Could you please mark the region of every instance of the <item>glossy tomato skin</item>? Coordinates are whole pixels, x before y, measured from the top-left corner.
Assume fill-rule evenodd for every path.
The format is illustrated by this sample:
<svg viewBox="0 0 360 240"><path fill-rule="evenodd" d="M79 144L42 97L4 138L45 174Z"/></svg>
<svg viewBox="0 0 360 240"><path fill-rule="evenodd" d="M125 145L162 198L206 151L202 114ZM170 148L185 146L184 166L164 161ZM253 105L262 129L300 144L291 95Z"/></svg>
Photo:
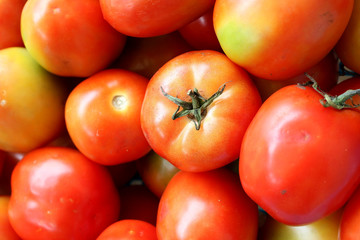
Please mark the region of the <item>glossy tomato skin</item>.
<svg viewBox="0 0 360 240"><path fill-rule="evenodd" d="M157 240L156 234L156 230L155 226L145 221L138 220L134 219L127 219L121 220L116 222L111 225L100 234L96 240L110 240L114 239L129 240Z"/></svg>
<svg viewBox="0 0 360 240"><path fill-rule="evenodd" d="M26 239L94 239L108 226L118 219L120 208L120 200L118 192L113 183L110 175L104 167L89 160L77 150L61 147L45 147L30 152L17 164L13 172L11 181L12 185L12 192L9 205L9 217L11 225L21 238Z"/></svg>
<svg viewBox="0 0 360 240"><path fill-rule="evenodd" d="M199 17L214 6L215 0L200 0L196 1L188 0L174 0L170 1L164 0L151 1L145 0L100 0L101 8L105 19L118 31L128 36L137 37L152 37L170 33Z"/></svg>
<svg viewBox="0 0 360 240"><path fill-rule="evenodd" d="M24 46L20 30L20 21L22 9L26 2L26 0L0 0L0 37L1 35L0 42L0 49L11 47L22 47Z"/></svg>
<svg viewBox="0 0 360 240"><path fill-rule="evenodd" d="M339 232L339 240L354 240L359 239L360 235L359 222L360 224L360 192L359 187L354 193L346 204L343 213L341 217Z"/></svg>
<svg viewBox="0 0 360 240"><path fill-rule="evenodd" d="M10 197L7 195L0 195L0 235L2 239L7 240L21 240L21 239L10 224L8 215L8 211L9 201Z"/></svg>
<svg viewBox="0 0 360 240"><path fill-rule="evenodd" d="M360 112L355 109L336 110L330 107L324 107L319 101L323 97L310 87L300 87L292 84L277 91L264 102L246 131L240 154L239 169L240 178L245 191L249 196L277 221L290 225L298 225L310 223L328 215L341 207L347 200L359 183L359 177L360 165L358 159L360 152L359 144L360 138L360 127L358 123L360 119Z"/></svg>
<svg viewBox="0 0 360 240"><path fill-rule="evenodd" d="M354 0L330 0L315 1L309 0L303 1L293 1L290 7L287 1L274 1L258 0L252 1L242 0L238 1L228 0L218 0L214 8L214 25L215 31L223 50L230 59L244 68L251 74L258 77L268 79L284 79L296 76L317 63L331 51L347 26L353 8Z"/></svg>
<svg viewBox="0 0 360 240"><path fill-rule="evenodd" d="M21 47L12 47L0 50L0 84L1 88L0 93L0 149L11 152L27 152L31 150L44 145L58 136L64 129L65 124L64 117L64 106L68 94L68 90L65 86L60 78L48 72L39 65L31 56L25 48Z"/></svg>
<svg viewBox="0 0 360 240"><path fill-rule="evenodd" d="M93 161L106 165L115 165L135 160L141 157L150 151L150 146L145 138L140 125L140 112L144 96L148 81L145 77L129 71L120 69L106 69L95 74L85 80L75 87L68 97L65 107L65 118L66 124L69 134L75 145L81 152Z"/></svg>
<svg viewBox="0 0 360 240"><path fill-rule="evenodd" d="M261 104L261 98L255 86L246 72L228 59L224 54L210 50L188 52L174 58L165 64L151 79L147 88L141 113L141 126L150 145L155 152L172 163L177 168L187 171L205 171L221 167L237 159L243 135L252 118ZM168 94L176 97L182 100L189 101L188 91L196 88L203 97L208 98L216 92L224 84L226 85L222 94L207 108L207 112L201 123L200 129L196 130L193 120L186 116L173 120L172 117L178 106L163 95L161 88Z"/></svg>
<svg viewBox="0 0 360 240"><path fill-rule="evenodd" d="M236 174L226 169L218 169L206 172L195 173L180 171L171 179L160 200L157 222L157 235L159 240L172 239L172 240L199 239L209 239L210 235L212 240L235 239L250 239L255 240L257 235L258 225L258 214L257 205L249 199L242 189L240 182Z"/></svg>
<svg viewBox="0 0 360 240"><path fill-rule="evenodd" d="M144 38L128 37L123 51L112 65L112 68L117 68L126 69L137 73L149 79L151 78L158 69L168 61L180 54L187 52L194 49L182 38L179 32L175 31L168 34L157 36Z"/></svg>
<svg viewBox="0 0 360 240"><path fill-rule="evenodd" d="M182 27L178 30L182 37L194 48L200 50L214 50L222 52L222 49L218 40L214 29L213 20L213 8L212 8L197 19L190 23Z"/></svg>
<svg viewBox="0 0 360 240"><path fill-rule="evenodd" d="M342 213L342 209L337 211L326 217L311 223L305 225L299 226L292 226L281 223L277 221L270 217L267 218L264 224L259 231L259 240L280 240L284 239L289 240L304 240L302 239L311 240L338 240L338 232Z"/></svg>
<svg viewBox="0 0 360 240"><path fill-rule="evenodd" d="M351 17L347 26L345 30L335 47L335 50L338 56L345 66L359 74L360 72L360 59L359 61L360 48L360 1L355 0L353 9Z"/></svg>
<svg viewBox="0 0 360 240"><path fill-rule="evenodd" d="M25 5L21 18L21 32L25 46L36 61L47 70L57 75L63 76L82 77L87 77L108 66L121 52L125 43L126 37L115 30L104 20L101 11L99 1L95 0L68 1L64 0L28 0Z"/></svg>
<svg viewBox="0 0 360 240"><path fill-rule="evenodd" d="M305 71L307 73L316 80L320 87L324 91L328 91L337 84L338 80L338 60L333 51L315 65ZM253 76L252 77L256 85L263 100L264 101L272 94L281 88L293 84L302 84L311 80L303 73L300 74L292 78L281 80L272 80L264 79Z"/></svg>

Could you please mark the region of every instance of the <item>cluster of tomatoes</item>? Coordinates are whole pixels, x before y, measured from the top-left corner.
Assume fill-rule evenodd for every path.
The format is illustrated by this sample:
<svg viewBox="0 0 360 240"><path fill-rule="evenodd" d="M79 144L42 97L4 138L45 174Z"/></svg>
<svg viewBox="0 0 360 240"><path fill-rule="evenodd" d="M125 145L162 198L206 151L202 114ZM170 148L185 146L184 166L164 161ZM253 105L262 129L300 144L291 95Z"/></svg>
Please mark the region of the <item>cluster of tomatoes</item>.
<svg viewBox="0 0 360 240"><path fill-rule="evenodd" d="M0 0L0 239L87 239L152 239L167 240L212 239L216 240L295 239L358 239L360 235L360 173L360 77L360 0L295 0L290 2L265 0L159 0L155 1L101 0Z"/></svg>

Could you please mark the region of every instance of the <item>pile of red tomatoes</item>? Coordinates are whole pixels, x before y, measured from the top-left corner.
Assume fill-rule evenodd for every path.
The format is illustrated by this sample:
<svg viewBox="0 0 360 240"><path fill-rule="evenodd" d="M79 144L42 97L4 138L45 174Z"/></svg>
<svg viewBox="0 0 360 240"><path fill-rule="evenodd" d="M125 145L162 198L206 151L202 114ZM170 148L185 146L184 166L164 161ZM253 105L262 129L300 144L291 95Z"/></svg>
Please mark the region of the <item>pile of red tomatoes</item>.
<svg viewBox="0 0 360 240"><path fill-rule="evenodd" d="M334 239L347 240L360 238L360 77L360 0L305 0L283 1L261 0L136 0L0 0L0 239L47 240L63 239L88 240L125 239L134 240L197 240Z"/></svg>

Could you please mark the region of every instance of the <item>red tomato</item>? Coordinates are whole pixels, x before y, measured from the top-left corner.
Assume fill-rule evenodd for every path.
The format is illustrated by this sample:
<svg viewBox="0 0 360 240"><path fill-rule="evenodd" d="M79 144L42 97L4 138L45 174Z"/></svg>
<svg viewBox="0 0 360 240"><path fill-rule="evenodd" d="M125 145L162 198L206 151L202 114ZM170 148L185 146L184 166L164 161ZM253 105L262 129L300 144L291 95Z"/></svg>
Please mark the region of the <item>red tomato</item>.
<svg viewBox="0 0 360 240"><path fill-rule="evenodd" d="M196 239L229 240L248 239L255 240L258 228L258 212L257 205L252 202L244 192L237 175L229 170L223 169L217 169L212 171L197 173L186 172L180 171L171 179L160 200L157 221L157 234L159 240Z"/></svg>
<svg viewBox="0 0 360 240"><path fill-rule="evenodd" d="M96 240L112 240L116 239L127 240L157 240L156 231L155 226L151 224L144 221L132 219L128 219L124 220L121 220L112 224L101 233Z"/></svg>
<svg viewBox="0 0 360 240"><path fill-rule="evenodd" d="M227 58L224 54L210 50L187 52L174 58L165 64L151 79L148 85L143 104L141 115L141 123L145 136L153 150L162 157L166 159L179 169L187 171L204 171L221 167L237 159L243 135L248 125L261 104L261 98L255 86L246 72ZM169 95L178 98L186 108L192 109L187 116L179 117L173 120L175 114L188 113L178 108L174 102L168 99ZM189 95L193 96L194 101Z"/></svg>
<svg viewBox="0 0 360 240"><path fill-rule="evenodd" d="M327 91L336 85L338 80L338 60L335 55L333 51L318 63L309 69L305 71L307 73L316 80L322 90ZM311 80L303 73L291 78L283 80L272 80L264 79L253 76L252 77L261 95L263 100L265 100L272 94L276 91L285 86L293 84L301 83L305 83Z"/></svg>
<svg viewBox="0 0 360 240"><path fill-rule="evenodd" d="M162 194L171 178L180 170L177 168L167 160L163 158L153 151L150 151L147 155L136 161L137 169L140 176L142 180L149 190L153 192L156 196L161 197Z"/></svg>
<svg viewBox="0 0 360 240"><path fill-rule="evenodd" d="M145 77L129 71L120 69L108 69L99 72L88 78L75 87L68 97L65 107L65 118L66 124L69 134L75 145L81 152L93 161L106 165L114 165L135 160L143 156L151 150L145 138L140 125L140 111L148 81Z"/></svg>
<svg viewBox="0 0 360 240"><path fill-rule="evenodd" d="M21 240L21 239L14 230L9 221L8 212L9 201L10 197L6 195L2 195L1 197L0 195L0 233L1 239L8 240Z"/></svg>
<svg viewBox="0 0 360 240"><path fill-rule="evenodd" d="M359 61L360 50L360 0L354 0L354 6L353 11L349 22L345 30L340 39L335 46L335 50L338 56L344 65L354 71L360 74L360 59Z"/></svg>
<svg viewBox="0 0 360 240"><path fill-rule="evenodd" d="M290 225L296 225L307 224L320 219L328 215L338 209L345 203L360 181L360 164L359 160L360 148L360 112L356 109L346 109L340 110L330 107L324 107L319 101L324 98L311 87L303 87L292 85L283 88L277 91L264 102L246 131L241 149L239 165L239 174L244 189L249 196L277 221Z"/></svg>
<svg viewBox="0 0 360 240"><path fill-rule="evenodd" d="M338 232L342 210L342 208L334 213L326 217L314 222L300 226L292 226L281 223L277 221L270 217L267 217L263 227L259 230L259 240L317 240L338 240Z"/></svg>
<svg viewBox="0 0 360 240"><path fill-rule="evenodd" d="M156 224L157 213L159 201L159 198L152 193L145 185L129 185L123 187L119 189L121 200L122 207L120 213L119 219L135 219L145 221L154 225Z"/></svg>
<svg viewBox="0 0 360 240"><path fill-rule="evenodd" d="M22 9L26 2L26 0L0 0L0 34L1 38L0 39L0 49L11 47L23 47L23 41L21 36L20 27L20 21Z"/></svg>
<svg viewBox="0 0 360 240"><path fill-rule="evenodd" d="M61 147L48 147L30 151L16 166L12 175L12 192L9 205L9 220L15 231L24 239L94 239L108 226L118 219L120 207L120 198L109 173L104 167L93 162L74 149Z"/></svg>
<svg viewBox="0 0 360 240"><path fill-rule="evenodd" d="M343 215L342 213L339 231L339 240L356 240L360 238L360 230L359 226L360 222L360 188L358 188L354 193L346 204L344 208Z"/></svg>
<svg viewBox="0 0 360 240"><path fill-rule="evenodd" d="M356 76L358 77L351 77L342 81L331 89L329 92L331 94L335 96L338 95L336 96L340 95L346 91L349 90L354 89L352 90L360 89L360 76ZM353 98L346 101L346 103L351 104L360 104L360 94L353 96ZM357 108L360 110L360 107Z"/></svg>
<svg viewBox="0 0 360 240"><path fill-rule="evenodd" d="M179 29L181 35L190 45L196 49L201 50L206 50L206 49L219 51L222 52L220 44L215 33L213 22L213 8L192 22L186 25Z"/></svg>
<svg viewBox="0 0 360 240"><path fill-rule="evenodd" d="M141 0L100 0L101 8L105 19L118 31L128 36L137 37L151 37L166 34L174 31L199 17L214 6L215 0L199 0L195 1L191 0L159 0L155 1Z"/></svg>
<svg viewBox="0 0 360 240"><path fill-rule="evenodd" d="M36 61L47 70L55 74L62 76L87 77L108 66L121 52L125 43L125 36L114 29L104 20L98 0L79 0L75 1L57 0L28 0L25 5L21 18L21 32L25 46Z"/></svg>
<svg viewBox="0 0 360 240"><path fill-rule="evenodd" d="M325 57L334 47L348 24L353 7L354 0L293 0L290 7L288 1L249 0L217 0L214 9L214 25L215 31L224 52L230 59L244 68L253 75L261 78L278 80L293 77L302 73Z"/></svg>
<svg viewBox="0 0 360 240"><path fill-rule="evenodd" d="M126 69L137 73L150 79L157 70L168 61L176 56L194 49L184 40L178 32L173 32L168 34L153 37L143 38L128 37L123 51L115 62L113 63L112 67Z"/></svg>
<svg viewBox="0 0 360 240"><path fill-rule="evenodd" d="M68 90L58 77L49 73L45 70L33 59L25 48L19 47L13 47L0 50L0 144L0 149L12 152L26 152L46 144L61 134L65 126L64 115L64 105L68 94Z"/></svg>

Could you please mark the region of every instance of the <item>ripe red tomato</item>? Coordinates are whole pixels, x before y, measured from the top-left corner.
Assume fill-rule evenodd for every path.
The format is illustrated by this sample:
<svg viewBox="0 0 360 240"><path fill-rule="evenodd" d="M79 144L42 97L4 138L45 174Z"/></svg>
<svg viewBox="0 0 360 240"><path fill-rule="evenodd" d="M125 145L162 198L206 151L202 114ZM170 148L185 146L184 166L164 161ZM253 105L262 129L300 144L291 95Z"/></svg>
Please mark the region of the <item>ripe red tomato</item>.
<svg viewBox="0 0 360 240"><path fill-rule="evenodd" d="M22 9L25 4L27 0L0 0L0 37L1 35L0 42L0 49L11 47L23 47L23 41L21 36L20 27L20 21Z"/></svg>
<svg viewBox="0 0 360 240"><path fill-rule="evenodd" d="M340 110L330 107L324 107L319 101L324 98L311 87L303 87L291 85L277 91L265 101L253 119L245 134L240 154L239 171L240 178L245 191L253 200L276 220L289 225L298 225L310 223L328 215L341 207L347 200L360 182L360 162L358 161L360 152L360 112L356 109L344 109Z"/></svg>
<svg viewBox="0 0 360 240"><path fill-rule="evenodd" d="M344 65L350 69L360 74L360 58L359 60L360 51L360 1L355 0L352 14L349 22L345 30L335 47L335 50L338 56Z"/></svg>
<svg viewBox="0 0 360 240"><path fill-rule="evenodd" d="M299 226L292 226L281 223L277 221L270 217L267 218L264 224L259 231L259 236L258 240L317 240L338 240L338 233L342 212L342 208L328 216L317 221L307 224Z"/></svg>
<svg viewBox="0 0 360 240"><path fill-rule="evenodd" d="M176 56L194 49L181 37L178 31L167 34L153 37L143 38L128 37L123 51L112 65L112 68L120 68L129 70L137 73L150 79L157 70L168 61Z"/></svg>
<svg viewBox="0 0 360 240"><path fill-rule="evenodd" d="M204 171L221 167L237 159L243 135L248 125L261 104L261 98L255 86L246 72L227 58L223 53L210 50L200 50L185 53L174 58L157 71L148 84L141 113L141 126L148 141L153 150L162 157L166 159L179 169L189 171ZM169 95L178 98L187 109L197 109L195 110L183 111L172 101L168 99ZM184 113L188 114L173 120L175 111L178 116Z"/></svg>
<svg viewBox="0 0 360 240"><path fill-rule="evenodd" d="M213 22L213 8L212 8L197 19L190 23L182 27L178 30L182 37L194 48L200 50L214 50L222 52L222 49L215 33Z"/></svg>
<svg viewBox="0 0 360 240"><path fill-rule="evenodd" d="M338 81L338 60L335 55L333 51L318 63L309 69L305 71L307 73L316 80L322 90L327 91L336 85ZM253 76L252 77L256 85L263 100L265 100L272 94L276 91L285 86L293 84L301 83L305 83L311 80L303 73L291 78L283 80L272 80L264 79Z"/></svg>
<svg viewBox="0 0 360 240"><path fill-rule="evenodd" d="M147 222L139 220L133 219L127 219L125 220L121 220L114 223L108 227L100 234L96 240L111 240L115 239L128 240L157 240L156 231L155 226Z"/></svg>
<svg viewBox="0 0 360 240"><path fill-rule="evenodd" d="M57 0L28 0L24 7L21 18L21 32L25 46L36 61L47 70L57 75L64 76L87 77L108 66L121 52L124 46L126 37L114 29L104 20L98 0L79 0L75 1Z"/></svg>
<svg viewBox="0 0 360 240"><path fill-rule="evenodd" d="M8 213L9 199L11 198L7 195L1 195L0 198L0 235L2 239L7 240L21 240L21 239L14 230L12 226L10 225Z"/></svg>
<svg viewBox="0 0 360 240"><path fill-rule="evenodd" d="M143 100L148 81L145 77L129 71L120 69L108 69L99 72L86 79L74 88L67 99L65 107L65 119L68 132L76 147L91 160L106 165L115 165L135 160L143 156L150 151L150 147L145 138L140 125L140 113Z"/></svg>
<svg viewBox="0 0 360 240"><path fill-rule="evenodd" d="M233 240L244 239L255 240L258 228L258 209L256 204L248 198L241 186L238 175L226 169L217 169L212 171L197 173L185 172L181 171L172 178L166 188L160 200L156 227L159 240L196 239L204 239L221 240L226 239Z"/></svg>
<svg viewBox="0 0 360 240"><path fill-rule="evenodd" d="M104 167L93 162L76 150L62 147L47 147L34 150L27 154L16 166L13 172L11 181L12 189L9 205L9 220L14 229L22 239L94 239L108 226L118 219L120 208L120 198L109 173Z"/></svg>
<svg viewBox="0 0 360 240"><path fill-rule="evenodd" d="M68 94L68 90L62 82L60 78L46 71L33 59L25 48L21 47L13 47L0 50L0 135L0 149L12 152L27 152L31 150L44 145L58 136L63 130L65 126L64 115L64 105Z"/></svg>
<svg viewBox="0 0 360 240"><path fill-rule="evenodd" d="M341 217L339 232L339 239L342 240L355 240L360 238L360 230L359 226L360 222L360 188L358 188L354 193L346 204L343 213Z"/></svg>
<svg viewBox="0 0 360 240"><path fill-rule="evenodd" d="M149 190L153 192L156 196L161 197L162 194L171 178L180 170L172 164L167 160L163 158L153 151L150 151L147 155L136 161L137 169L140 176L142 180Z"/></svg>
<svg viewBox="0 0 360 240"><path fill-rule="evenodd" d="M215 31L224 52L230 59L244 68L253 75L262 78L276 80L290 78L302 73L325 57L334 47L345 29L350 18L353 7L354 0L300 0L292 1L290 7L288 1L249 0L217 0L214 9L214 25Z"/></svg>
<svg viewBox="0 0 360 240"><path fill-rule="evenodd" d="M166 34L174 31L199 17L214 6L215 0L199 0L195 1L191 0L159 0L155 1L141 0L100 0L101 8L105 19L118 31L128 36L137 37L151 37Z"/></svg>

